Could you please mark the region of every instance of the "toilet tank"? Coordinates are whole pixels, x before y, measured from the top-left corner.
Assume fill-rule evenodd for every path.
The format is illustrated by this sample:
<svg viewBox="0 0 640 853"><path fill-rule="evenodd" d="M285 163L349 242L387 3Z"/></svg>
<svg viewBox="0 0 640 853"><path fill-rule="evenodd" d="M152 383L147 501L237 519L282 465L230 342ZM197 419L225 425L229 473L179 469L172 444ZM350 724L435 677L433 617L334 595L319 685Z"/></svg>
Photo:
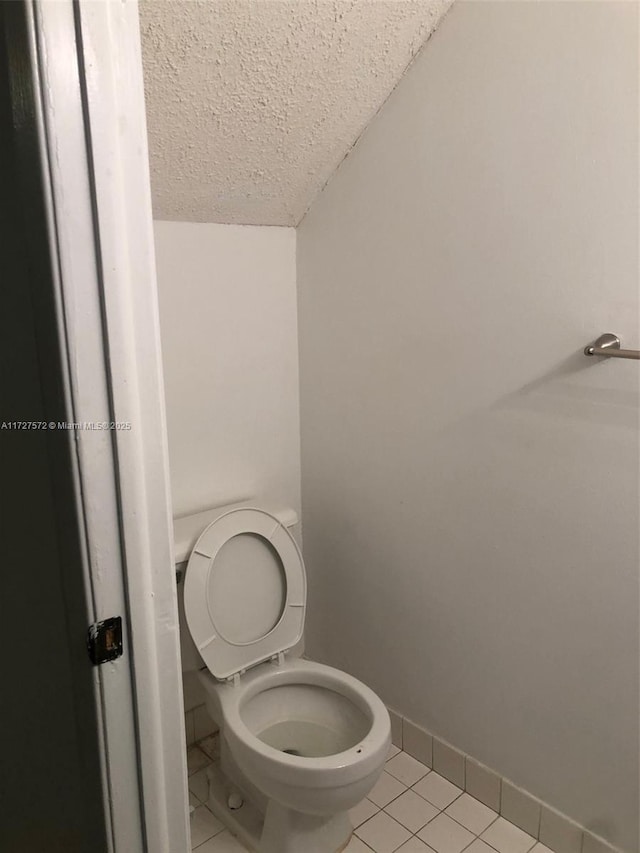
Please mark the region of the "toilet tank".
<svg viewBox="0 0 640 853"><path fill-rule="evenodd" d="M194 673L205 666L188 630L184 609L184 580L188 559L197 540L206 527L217 518L232 509L251 507L262 509L276 517L290 532L301 546L298 527L298 515L294 509L273 505L261 500L249 500L232 504L215 507L198 513L174 519L173 527L174 535L174 551L178 589L178 600L182 669L183 673ZM185 711L203 702L199 690L192 678L184 679L185 703Z"/></svg>
<svg viewBox="0 0 640 853"><path fill-rule="evenodd" d="M298 516L295 510L278 506L270 506L262 501L249 500L242 502L216 507L191 515L176 518L173 523L174 541L174 553L176 566L187 561L197 540L206 527L221 515L233 509L252 507L261 509L276 517L291 533L297 539L294 529L298 522Z"/></svg>

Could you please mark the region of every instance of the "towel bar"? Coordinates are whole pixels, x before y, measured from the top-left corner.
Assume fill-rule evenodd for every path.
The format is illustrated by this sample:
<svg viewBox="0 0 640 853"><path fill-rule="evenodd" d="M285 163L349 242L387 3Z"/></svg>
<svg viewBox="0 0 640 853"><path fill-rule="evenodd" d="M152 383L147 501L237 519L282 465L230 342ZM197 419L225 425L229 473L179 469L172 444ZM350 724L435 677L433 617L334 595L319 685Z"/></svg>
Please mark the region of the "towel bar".
<svg viewBox="0 0 640 853"><path fill-rule="evenodd" d="M640 360L640 350L621 349L620 340L614 333L605 333L598 338L593 344L587 346L584 350L584 354L588 356L597 356L629 359Z"/></svg>

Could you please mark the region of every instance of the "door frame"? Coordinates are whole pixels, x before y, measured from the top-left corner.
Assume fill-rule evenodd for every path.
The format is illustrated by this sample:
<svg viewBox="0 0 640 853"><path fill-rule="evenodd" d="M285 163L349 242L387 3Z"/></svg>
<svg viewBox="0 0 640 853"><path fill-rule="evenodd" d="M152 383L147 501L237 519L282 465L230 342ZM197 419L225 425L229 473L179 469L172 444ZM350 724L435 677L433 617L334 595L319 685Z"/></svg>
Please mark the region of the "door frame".
<svg viewBox="0 0 640 853"><path fill-rule="evenodd" d="M95 621L118 615L123 616L124 654L120 659L96 667L96 701L102 722L104 807L110 829L110 848L117 853L181 853L190 849L184 719L168 461L138 9L136 0L23 0L26 12L44 190L47 198L49 240L54 269L58 323L66 371L66 391L74 425L76 500L84 526L87 599ZM120 428L85 428L85 424L131 425Z"/></svg>

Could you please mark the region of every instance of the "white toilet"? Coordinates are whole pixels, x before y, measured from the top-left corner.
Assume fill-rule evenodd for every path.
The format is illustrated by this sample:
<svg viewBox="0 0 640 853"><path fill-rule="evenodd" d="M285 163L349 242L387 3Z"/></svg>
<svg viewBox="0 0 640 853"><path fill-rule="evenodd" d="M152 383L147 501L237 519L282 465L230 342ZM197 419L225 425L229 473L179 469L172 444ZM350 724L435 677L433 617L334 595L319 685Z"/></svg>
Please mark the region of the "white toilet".
<svg viewBox="0 0 640 853"><path fill-rule="evenodd" d="M208 711L220 728L221 762L209 768L209 807L249 848L264 853L336 853L346 846L353 831L347 811L361 801L374 786L383 768L390 742L390 719L384 704L370 689L356 679L336 669L291 656L289 652L302 638L306 603L306 578L302 556L286 524L297 520L293 512L271 512L245 505L211 511L176 521L193 538L197 528L201 531L190 554L185 577L184 604L188 628L206 667L199 672Z"/></svg>

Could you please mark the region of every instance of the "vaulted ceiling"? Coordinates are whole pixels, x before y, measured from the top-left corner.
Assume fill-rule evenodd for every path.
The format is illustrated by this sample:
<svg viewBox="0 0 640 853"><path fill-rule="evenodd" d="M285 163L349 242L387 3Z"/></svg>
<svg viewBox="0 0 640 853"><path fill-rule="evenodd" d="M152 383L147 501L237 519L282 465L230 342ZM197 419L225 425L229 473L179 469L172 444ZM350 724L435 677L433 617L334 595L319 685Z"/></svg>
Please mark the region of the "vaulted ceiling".
<svg viewBox="0 0 640 853"><path fill-rule="evenodd" d="M154 216L159 219L248 224L295 225L386 99L453 0L202 0L140 0L140 14L147 109Z"/></svg>

